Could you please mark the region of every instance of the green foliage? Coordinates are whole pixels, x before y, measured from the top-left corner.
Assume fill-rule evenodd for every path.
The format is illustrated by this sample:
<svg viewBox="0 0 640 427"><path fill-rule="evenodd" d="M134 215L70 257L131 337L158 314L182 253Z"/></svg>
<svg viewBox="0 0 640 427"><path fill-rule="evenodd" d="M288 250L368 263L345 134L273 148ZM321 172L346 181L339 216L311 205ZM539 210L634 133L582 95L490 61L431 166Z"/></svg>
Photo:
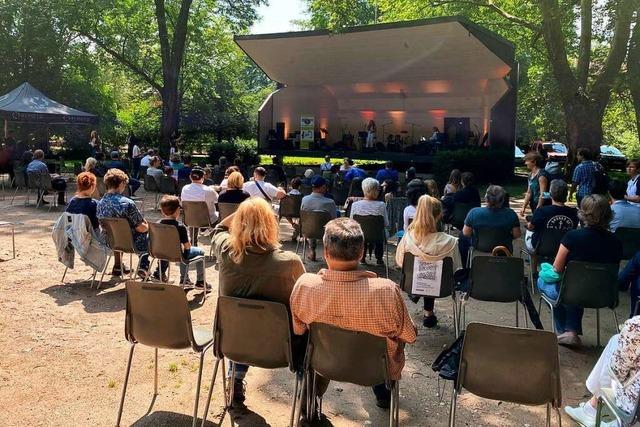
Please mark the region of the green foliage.
<svg viewBox="0 0 640 427"><path fill-rule="evenodd" d="M225 156L231 164L236 158L242 159L243 163L251 165L258 164L260 163L260 157L257 152L257 140L237 140L233 141L211 142L209 146L209 155L210 163L217 164L220 157Z"/></svg>
<svg viewBox="0 0 640 427"><path fill-rule="evenodd" d="M513 163L513 150L501 150L495 149L485 150L477 148L467 148L454 151L439 151L435 156L433 166L433 172L436 176L439 182L446 182L452 169L457 169L474 173L476 181L500 183L512 177Z"/></svg>
<svg viewBox="0 0 640 427"><path fill-rule="evenodd" d="M342 28L374 23L376 12L376 6L367 0L306 0L307 8L311 17L307 20L299 21L298 25L310 29L330 29L339 31Z"/></svg>

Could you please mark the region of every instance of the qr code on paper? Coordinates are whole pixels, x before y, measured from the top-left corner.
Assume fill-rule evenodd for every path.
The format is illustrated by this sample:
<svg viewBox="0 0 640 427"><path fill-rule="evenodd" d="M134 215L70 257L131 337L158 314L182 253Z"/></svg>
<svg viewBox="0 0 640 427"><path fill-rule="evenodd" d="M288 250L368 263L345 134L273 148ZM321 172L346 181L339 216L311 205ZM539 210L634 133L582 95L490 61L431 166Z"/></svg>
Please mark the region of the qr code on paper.
<svg viewBox="0 0 640 427"><path fill-rule="evenodd" d="M437 265L433 263L424 263L420 262L419 265L419 269L417 277L421 280L434 281L437 279Z"/></svg>

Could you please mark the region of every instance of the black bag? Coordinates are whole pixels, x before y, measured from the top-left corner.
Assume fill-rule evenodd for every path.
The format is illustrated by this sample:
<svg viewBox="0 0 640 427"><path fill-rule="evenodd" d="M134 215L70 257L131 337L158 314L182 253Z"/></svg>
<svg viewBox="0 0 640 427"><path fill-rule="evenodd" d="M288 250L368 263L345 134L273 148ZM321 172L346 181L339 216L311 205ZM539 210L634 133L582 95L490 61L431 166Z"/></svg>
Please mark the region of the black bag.
<svg viewBox="0 0 640 427"><path fill-rule="evenodd" d="M592 189L592 193L597 194L606 195L608 191L609 178L604 168L598 163L596 163L594 177L594 184Z"/></svg>
<svg viewBox="0 0 640 427"><path fill-rule="evenodd" d="M449 347L444 349L437 357L433 363L432 366L433 371L438 372L440 377L446 380L454 381L457 379L464 337L464 331L462 331L460 335Z"/></svg>

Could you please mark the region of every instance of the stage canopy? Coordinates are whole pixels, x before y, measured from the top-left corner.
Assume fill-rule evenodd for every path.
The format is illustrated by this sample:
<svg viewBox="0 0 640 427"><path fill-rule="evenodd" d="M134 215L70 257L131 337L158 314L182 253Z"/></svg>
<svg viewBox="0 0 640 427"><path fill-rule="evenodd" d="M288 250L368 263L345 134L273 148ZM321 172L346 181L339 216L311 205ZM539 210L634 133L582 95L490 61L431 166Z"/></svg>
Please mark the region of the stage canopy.
<svg viewBox="0 0 640 427"><path fill-rule="evenodd" d="M513 144L515 131L516 68L514 45L499 36L460 17L446 17L426 20L355 27L337 33L314 31L242 36L235 36L236 42L267 76L278 83L280 88L267 99L260 110L260 145L264 143L268 130L276 128L278 122L284 123L286 136L300 130L301 116L315 116L316 127L329 130L329 141L339 140L343 134L363 131L368 120L373 119L377 125L377 139L382 140L390 134L402 134L416 142L420 136L431 136L433 125L443 130L445 118L468 118L471 132L480 135L489 132L497 143Z"/></svg>
<svg viewBox="0 0 640 427"><path fill-rule="evenodd" d="M84 112L64 105L51 99L29 84L25 82L10 92L0 97L0 119L11 122L33 123L56 124L85 124L96 123L99 118L95 115Z"/></svg>

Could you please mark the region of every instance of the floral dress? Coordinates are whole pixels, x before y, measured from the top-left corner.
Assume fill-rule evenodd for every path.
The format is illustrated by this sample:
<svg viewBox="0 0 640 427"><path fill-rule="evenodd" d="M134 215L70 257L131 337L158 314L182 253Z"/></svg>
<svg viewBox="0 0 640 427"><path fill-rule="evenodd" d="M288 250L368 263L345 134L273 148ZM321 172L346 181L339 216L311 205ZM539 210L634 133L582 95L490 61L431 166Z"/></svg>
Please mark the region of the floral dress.
<svg viewBox="0 0 640 427"><path fill-rule="evenodd" d="M615 379L620 383L621 387L615 387L616 405L628 413L631 413L635 407L640 391L640 316L635 316L625 322L618 341L618 345L611 358L610 369Z"/></svg>

